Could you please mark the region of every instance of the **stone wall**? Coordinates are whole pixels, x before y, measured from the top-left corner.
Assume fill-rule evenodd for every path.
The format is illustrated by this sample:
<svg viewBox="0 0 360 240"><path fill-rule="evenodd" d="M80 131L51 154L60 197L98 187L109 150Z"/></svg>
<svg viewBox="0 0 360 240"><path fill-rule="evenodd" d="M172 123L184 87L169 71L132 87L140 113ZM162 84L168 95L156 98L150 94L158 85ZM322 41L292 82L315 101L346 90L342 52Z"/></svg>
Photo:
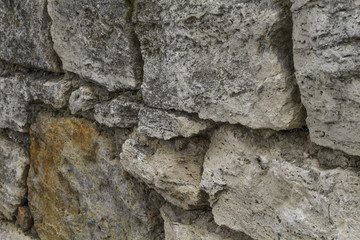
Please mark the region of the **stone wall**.
<svg viewBox="0 0 360 240"><path fill-rule="evenodd" d="M83 240L121 239L136 240L188 240L313 239L326 240L359 239L360 233L360 0L149 0L0 0L0 239Z"/></svg>

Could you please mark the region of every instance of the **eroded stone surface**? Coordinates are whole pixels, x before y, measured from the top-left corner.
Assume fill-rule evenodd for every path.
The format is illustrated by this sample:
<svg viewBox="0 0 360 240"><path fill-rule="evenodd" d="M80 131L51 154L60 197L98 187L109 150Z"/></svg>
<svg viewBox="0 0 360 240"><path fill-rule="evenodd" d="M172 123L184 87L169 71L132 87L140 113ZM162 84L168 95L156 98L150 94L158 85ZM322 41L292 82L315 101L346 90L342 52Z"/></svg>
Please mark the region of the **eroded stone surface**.
<svg viewBox="0 0 360 240"><path fill-rule="evenodd" d="M109 127L113 127L128 128L138 125L138 114L140 106L134 98L123 95L116 98L110 101L102 103L95 105L94 117L96 121Z"/></svg>
<svg viewBox="0 0 360 240"><path fill-rule="evenodd" d="M208 204L204 192L200 189L200 184L202 169L203 158L208 145L208 141L200 138L183 139L179 139L168 141L153 139L138 133L136 129L131 137L123 144L120 156L122 166L126 171L155 189L158 192L169 202L185 209L200 207Z"/></svg>
<svg viewBox="0 0 360 240"><path fill-rule="evenodd" d="M61 75L51 74L39 74L33 74L28 77L27 80L29 83L29 89L31 96L33 100L40 100L46 104L51 104L55 108L62 108L67 106L72 84L73 83L62 74Z"/></svg>
<svg viewBox="0 0 360 240"><path fill-rule="evenodd" d="M139 112L139 121L138 128L139 132L143 133L151 137L168 140L172 138L181 136L184 137L190 137L212 126L212 124L210 121L206 121L200 120L187 114L175 112L170 112L163 110L150 108L146 107L142 107Z"/></svg>
<svg viewBox="0 0 360 240"><path fill-rule="evenodd" d="M18 208L17 213L16 225L20 227L24 232L30 230L33 225L33 218L31 214L30 210L28 206L22 206Z"/></svg>
<svg viewBox="0 0 360 240"><path fill-rule="evenodd" d="M201 184L210 196L214 217L217 224L227 226L235 230L244 232L256 239L357 239L360 233L360 211L358 206L360 199L360 179L358 171L350 167L359 164L360 158L350 157L342 152L323 148L311 143L305 131L292 132L252 131L243 127L227 125L223 127L214 134L204 162L204 171ZM337 164L349 169L334 168Z"/></svg>
<svg viewBox="0 0 360 240"><path fill-rule="evenodd" d="M28 104L31 99L30 94L26 85L25 76L20 74L10 77L0 77L0 128L8 128L12 129L16 131L28 131L28 126L27 126L29 114L28 111Z"/></svg>
<svg viewBox="0 0 360 240"><path fill-rule="evenodd" d="M17 144L11 141L0 132L0 218L4 218L8 220L13 220L17 209L25 201L25 197L27 190L26 183L26 179L30 160L28 154L24 148Z"/></svg>
<svg viewBox="0 0 360 240"><path fill-rule="evenodd" d="M60 62L52 46L52 41L50 33L51 20L47 12L47 0L36 0L28 1L16 0L12 1L4 0L0 0L0 58L9 62L57 72L60 71Z"/></svg>
<svg viewBox="0 0 360 240"><path fill-rule="evenodd" d="M0 219L0 239L3 240L41 240L38 238L33 236L27 235L24 234L21 230L22 229L17 228L13 223L9 222L1 221Z"/></svg>
<svg viewBox="0 0 360 240"><path fill-rule="evenodd" d="M210 212L200 210L196 211L184 211L178 208L166 205L161 208L161 215L164 220L165 240L176 240L180 239L193 240L251 240L251 238L244 234L240 232L236 232L225 227L220 227L214 222L213 217Z"/></svg>
<svg viewBox="0 0 360 240"><path fill-rule="evenodd" d="M54 43L54 47L62 61L64 69L78 74L83 77L94 81L112 91L122 88L133 89L138 88L141 80L142 70L142 64L139 50L137 46L138 42L132 29L132 25L130 19L133 10L130 1L122 0L111 0L104 2L93 0L81 0L77 1L69 0L49 0L48 10L53 22L51 29Z"/></svg>
<svg viewBox="0 0 360 240"><path fill-rule="evenodd" d="M112 138L99 132L91 123L85 120L74 118L55 118L45 114L40 114L35 125L32 126L31 137L31 166L28 179L30 208L33 214L37 231L42 240L73 239L102 239L106 238L113 239L162 239L162 231L158 204L163 203L157 194L123 172L118 159L114 153Z"/></svg>
<svg viewBox="0 0 360 240"><path fill-rule="evenodd" d="M107 92L96 87L90 86L80 86L79 88L71 93L69 100L69 108L72 114L75 114L79 112L84 112L94 108L94 106L98 103L103 100L107 100L108 96Z"/></svg>
<svg viewBox="0 0 360 240"><path fill-rule="evenodd" d="M359 126L360 108L360 57L359 53L360 45L360 2L343 0L338 1L322 0L314 4L310 1L293 0L292 8L294 25L294 58L297 80L300 87L303 102L308 114L307 123L312 141L320 145L342 150L352 155L360 155L360 130Z"/></svg>
<svg viewBox="0 0 360 240"><path fill-rule="evenodd" d="M200 118L222 122L239 123L254 128L290 129L298 127L304 124L304 114L292 69L292 45L291 32L292 24L291 19L281 6L283 1L274 0L264 1L253 0L247 1L232 0L228 1L200 1L192 2L177 0L138 0L136 7L138 24L136 30L140 40L144 62L144 81L142 88L145 104L157 108L172 109L198 113Z"/></svg>

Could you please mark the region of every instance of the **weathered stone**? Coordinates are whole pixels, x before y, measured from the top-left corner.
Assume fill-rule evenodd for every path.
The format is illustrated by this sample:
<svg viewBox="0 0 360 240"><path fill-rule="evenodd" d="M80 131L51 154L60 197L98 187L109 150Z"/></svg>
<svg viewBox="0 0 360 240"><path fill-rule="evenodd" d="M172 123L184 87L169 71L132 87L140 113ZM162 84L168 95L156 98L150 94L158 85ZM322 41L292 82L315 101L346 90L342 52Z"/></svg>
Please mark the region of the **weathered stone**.
<svg viewBox="0 0 360 240"><path fill-rule="evenodd" d="M78 74L83 77L94 81L112 91L122 88L133 89L138 88L141 80L142 70L142 65L140 51L137 46L138 42L132 29L131 16L133 10L130 1L122 0L109 0L105 2L100 2L96 0L80 0L76 1L70 0L49 0L49 14L53 21L51 31L54 42L54 47L63 62L64 69Z"/></svg>
<svg viewBox="0 0 360 240"><path fill-rule="evenodd" d="M195 211L184 211L180 209L173 207L166 205L161 208L161 215L164 220L165 240L177 240L181 239L188 240L251 240L251 238L244 234L240 232L236 232L225 227L220 227L216 225L210 212L202 211L201 210Z"/></svg>
<svg viewBox="0 0 360 240"><path fill-rule="evenodd" d="M120 159L122 165L125 170L137 178L143 181L162 195L169 202L185 209L197 208L208 204L206 197L200 186L203 158L208 145L208 141L200 138L182 139L177 139L168 141L153 139L138 133L136 129L131 137L123 144Z"/></svg>
<svg viewBox="0 0 360 240"><path fill-rule="evenodd" d="M31 98L27 87L26 87L24 75L19 75L12 77L0 77L0 128L9 128L14 130L23 132L28 130L27 122L29 114L28 113L28 104Z"/></svg>
<svg viewBox="0 0 360 240"><path fill-rule="evenodd" d="M136 7L138 24L136 30L140 39L144 61L144 81L142 88L145 103L151 107L177 110L198 113L200 118L222 122L239 123L254 128L290 129L304 125L304 110L300 102L300 98L293 73L292 60L291 18L281 7L281 1L277 0L261 1L256 0L244 1L232 0L224 2L220 0L191 2L178 0L139 0Z"/></svg>
<svg viewBox="0 0 360 240"><path fill-rule="evenodd" d="M107 100L108 99L108 95L106 91L102 90L99 88L91 86L80 86L79 88L71 93L69 101L69 108L72 114L77 114L75 113L87 111L94 108L95 105L99 102L103 100Z"/></svg>
<svg viewBox="0 0 360 240"><path fill-rule="evenodd" d="M0 133L0 218L4 218L8 220L12 220L15 218L15 214L18 207L25 201L25 197L27 189L26 184L26 179L30 160L28 154L24 148L17 144L11 141L6 137Z"/></svg>
<svg viewBox="0 0 360 240"><path fill-rule="evenodd" d="M31 166L28 179L29 193L29 204L34 217L36 230L42 240L73 239L162 239L163 235L158 206L162 201L154 191L150 191L147 187L129 176L122 171L119 160L114 153L113 140L108 135L102 134L88 121L75 118L55 118L45 114L40 114L35 125L31 129Z"/></svg>
<svg viewBox="0 0 360 240"><path fill-rule="evenodd" d="M52 46L53 45L50 33L51 20L48 15L47 10L47 0L35 0L29 1L15 0L11 1L5 0L0 0L0 58L9 62L57 72L60 71L60 66L61 64Z"/></svg>
<svg viewBox="0 0 360 240"><path fill-rule="evenodd" d="M70 94L72 83L70 79L66 79L64 75L50 74L42 73L44 74L39 74L31 75L26 79L29 83L29 90L33 100L40 100L46 104L51 104L55 108L62 108L67 106Z"/></svg>
<svg viewBox="0 0 360 240"><path fill-rule="evenodd" d="M201 185L209 193L216 224L227 226L237 231L242 231L256 239L357 239L360 233L360 228L358 224L360 220L360 179L358 169L351 169L353 163L359 164L360 159L356 157L350 157L342 152L322 148L311 143L308 137L308 133L303 131L291 132L254 131L238 126L224 126L214 134L204 162L204 170ZM335 168L334 163L329 163L334 159L339 162L349 163L349 168L345 170L339 167ZM347 164L340 164L345 168Z"/></svg>
<svg viewBox="0 0 360 240"><path fill-rule="evenodd" d="M109 127L113 127L128 128L138 125L138 113L141 106L135 101L137 100L127 96L119 96L113 100L95 105L94 117L96 121Z"/></svg>
<svg viewBox="0 0 360 240"><path fill-rule="evenodd" d="M30 211L29 207L25 206L23 206L18 208L16 224L17 225L23 230L21 231L26 231L30 230L33 225L34 222Z"/></svg>
<svg viewBox="0 0 360 240"><path fill-rule="evenodd" d="M190 137L212 126L212 123L209 121L200 120L187 114L175 112L169 112L164 110L148 108L149 107L142 107L139 112L139 121L138 128L139 132L143 133L151 137L168 140L172 138L181 136L184 137Z"/></svg>
<svg viewBox="0 0 360 240"><path fill-rule="evenodd" d="M360 57L359 53L360 45L360 1L338 0L340 1L321 0L314 4L310 1L294 0L292 8L294 25L294 58L297 80L300 87L303 102L308 114L307 123L312 141L320 145L342 150L353 155L360 155L360 130L359 126L360 108L360 83L359 79L360 73Z"/></svg>
<svg viewBox="0 0 360 240"><path fill-rule="evenodd" d="M0 220L0 239L3 240L39 240L37 237L26 235L12 223L10 222L5 222Z"/></svg>

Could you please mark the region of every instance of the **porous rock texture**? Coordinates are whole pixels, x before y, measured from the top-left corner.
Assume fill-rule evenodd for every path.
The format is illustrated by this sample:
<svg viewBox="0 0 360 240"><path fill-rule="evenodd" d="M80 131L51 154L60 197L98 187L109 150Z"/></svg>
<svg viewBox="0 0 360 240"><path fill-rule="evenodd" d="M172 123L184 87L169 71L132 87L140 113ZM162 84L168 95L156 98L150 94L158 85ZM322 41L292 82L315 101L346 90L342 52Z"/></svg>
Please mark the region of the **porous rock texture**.
<svg viewBox="0 0 360 240"><path fill-rule="evenodd" d="M43 240L189 240L194 239L263 240L358 240L360 235L360 132L359 128L360 86L360 0L67 0L0 0L0 240L32 239L34 235Z"/></svg>
<svg viewBox="0 0 360 240"><path fill-rule="evenodd" d="M176 139L171 141L167 141L149 138L145 135L138 133L136 129L127 141L122 145L122 152L120 156L121 163L124 169L147 184L152 187L171 203L185 209L198 208L207 205L206 195L200 187L200 183L202 171L203 158L208 145L208 140L198 137L187 139Z"/></svg>
<svg viewBox="0 0 360 240"><path fill-rule="evenodd" d="M204 168L201 184L210 196L210 200L216 224L227 226L235 231L243 231L255 239L357 239L360 233L358 222L360 221L359 209L360 179L358 171L359 158L349 156L341 152L322 148L311 143L306 131L289 132L257 131L235 126L226 125L218 130L213 136L209 149L205 157ZM337 159L337 164L347 169L332 166Z"/></svg>
<svg viewBox="0 0 360 240"><path fill-rule="evenodd" d="M185 211L181 209L174 207L170 205L166 205L161 208L161 214L164 220L165 240L176 240L180 239L193 240L251 240L250 237L240 232L236 232L225 227L220 227L215 224L212 216L210 212L202 210L189 211Z"/></svg>
<svg viewBox="0 0 360 240"><path fill-rule="evenodd" d="M281 1L277 0L257 1L258 0L245 1L233 0L224 2L219 0L212 1L150 0L138 0L136 4L136 19L138 23L136 28L141 44L141 48L144 61L144 81L142 88L145 103L150 106L198 113L200 118L223 122L239 123L254 128L291 129L303 125L304 114L292 69L291 40L291 20L281 7Z"/></svg>
<svg viewBox="0 0 360 240"><path fill-rule="evenodd" d="M337 1L323 0L319 1L315 4L310 1L294 0L292 8L294 24L294 58L297 80L301 91L302 99L308 114L307 123L312 141L320 145L342 150L353 155L360 155L360 128L358 127L360 112L360 56L359 52L360 46L360 0L353 1L341 0Z"/></svg>
<svg viewBox="0 0 360 240"><path fill-rule="evenodd" d="M4 134L0 132L0 219L4 218L8 220L14 220L17 208L22 205L25 201L26 194L27 190L26 180L30 161L28 152L21 146L13 142Z"/></svg>
<svg viewBox="0 0 360 240"><path fill-rule="evenodd" d="M110 91L114 91L123 88L134 89L139 87L142 71L142 62L139 51L137 47L138 43L130 20L134 8L128 0L109 0L105 1L89 0L81 0L77 1L69 0L48 0L48 8L49 14L52 20L51 32L54 43L54 47L61 60L65 70L76 73L83 77L95 82L105 87Z"/></svg>
<svg viewBox="0 0 360 240"><path fill-rule="evenodd" d="M110 137L102 134L88 121L71 117L66 118L53 117L47 114L40 114L31 129L31 166L28 179L30 207L34 217L36 229L41 239L139 239L162 239L161 220L157 213L162 200L156 194L146 189L144 185L135 181L121 170L119 160L114 153L114 148Z"/></svg>

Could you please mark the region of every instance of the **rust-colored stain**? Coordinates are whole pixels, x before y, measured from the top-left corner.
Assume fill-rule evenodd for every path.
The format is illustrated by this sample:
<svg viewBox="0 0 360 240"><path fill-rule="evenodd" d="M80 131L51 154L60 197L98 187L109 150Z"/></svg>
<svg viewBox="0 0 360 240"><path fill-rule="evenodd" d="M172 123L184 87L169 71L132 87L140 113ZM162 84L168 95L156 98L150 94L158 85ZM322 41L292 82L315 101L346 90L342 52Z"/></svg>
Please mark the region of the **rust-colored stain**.
<svg viewBox="0 0 360 240"><path fill-rule="evenodd" d="M71 232L60 221L69 215L73 218L81 218L79 204L76 194L66 179L65 181L59 169L63 167L62 153L76 149L76 161L88 161L96 156L96 139L99 135L97 129L89 122L83 119L69 118L52 118L39 115L36 124L32 126L30 133L31 139L31 165L28 182L29 188L29 201L35 220L35 225L39 234L42 238L54 240L60 239L59 235L67 236L71 239ZM69 143L77 148L69 149Z"/></svg>

